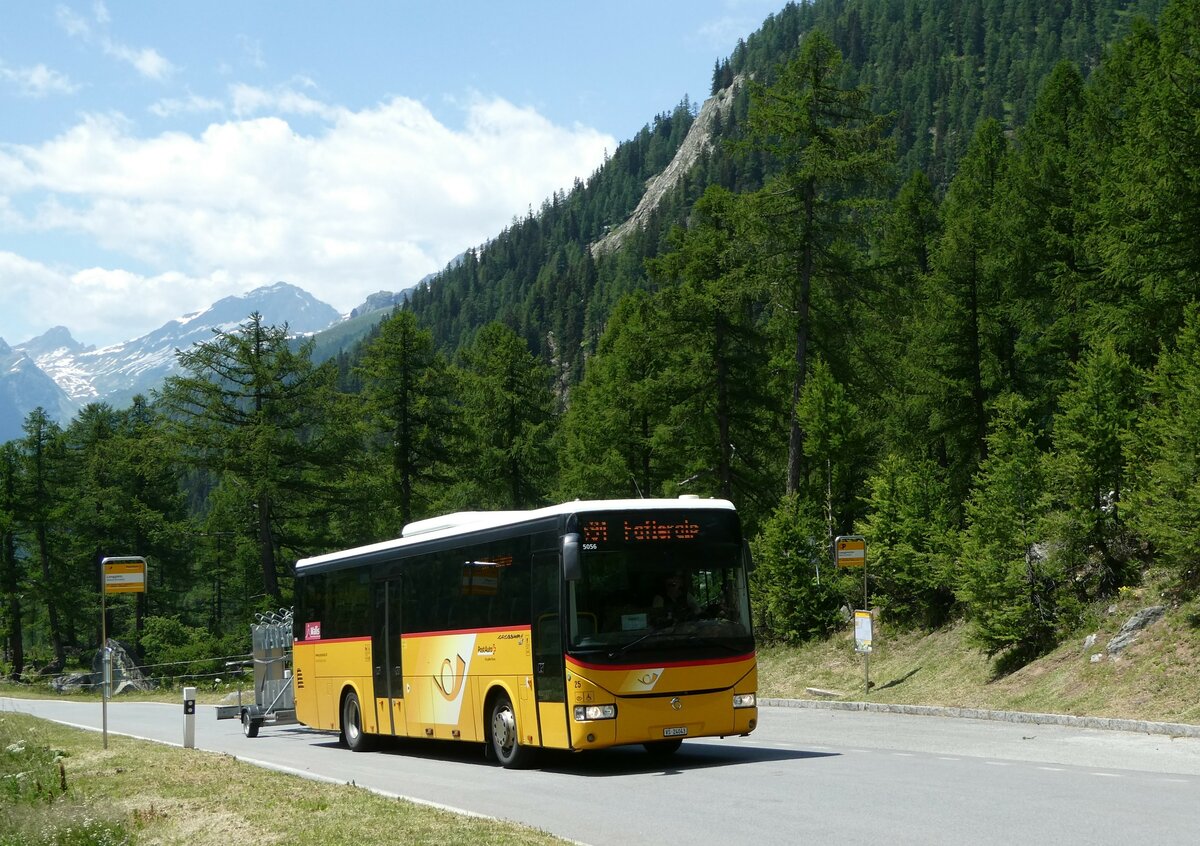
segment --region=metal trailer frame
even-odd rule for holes
[[[217,705],[217,719],[240,719],[246,737],[255,738],[264,724],[285,725],[297,723],[292,671],[293,613],[291,609],[281,609],[277,612],[256,615],[257,622],[251,626],[252,642],[252,657],[250,661],[231,662],[228,666],[246,667],[252,663],[254,679],[254,702],[243,701],[243,690],[239,687],[237,704]]]

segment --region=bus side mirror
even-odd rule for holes
[[[743,540],[743,555],[744,567],[747,574],[754,572],[755,568],[755,565],[750,545],[748,541]]]
[[[575,533],[570,533],[563,536],[562,547],[562,569],[564,581],[578,581],[582,576],[580,556],[579,535]]]

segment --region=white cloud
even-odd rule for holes
[[[214,112],[223,112],[225,108],[222,100],[190,94],[183,98],[164,98],[147,107],[149,111],[159,117],[164,118],[182,114],[198,114]]]
[[[330,120],[335,119],[342,110],[328,105],[288,86],[283,86],[268,90],[243,84],[235,84],[230,87],[230,96],[233,114],[238,117],[248,117],[266,112],[270,112],[308,116],[317,116]]]
[[[256,39],[252,39],[244,35],[238,35],[237,40],[240,47],[246,63],[253,68],[261,70],[266,68],[266,62],[263,55],[262,46],[260,41]]]
[[[45,265],[8,252],[0,251],[0,277],[4,282],[6,305],[46,317],[23,335],[3,338],[11,345],[28,340],[53,325],[66,325],[76,339],[88,343],[98,341],[102,344],[136,337],[185,313],[200,310],[219,299],[245,290],[241,282],[220,271],[203,277],[190,277],[174,271],[148,276],[122,270],[90,268],[75,271]],[[268,284],[265,276],[259,284]]]
[[[0,145],[0,196],[9,197],[0,226],[9,231],[40,231],[129,259],[108,262],[146,268],[141,274],[115,267],[87,270],[26,269],[25,295],[9,299],[9,269],[0,268],[8,305],[19,319],[39,325],[67,324],[86,342],[107,342],[132,337],[221,296],[280,279],[298,284],[344,311],[378,289],[397,290],[440,268],[456,254],[497,234],[512,218],[597,168],[616,139],[586,127],[558,127],[533,110],[478,96],[466,105],[462,129],[444,126],[420,103],[400,96],[359,112],[324,105],[295,90],[262,91],[238,86],[230,94],[248,113],[269,110],[318,120],[318,128],[303,133],[284,118],[272,115],[214,123],[198,134],[168,132],[142,138],[121,115],[90,115],[61,135],[39,145]],[[12,321],[0,316],[0,331]]]
[[[152,48],[134,48],[115,40],[105,33],[97,34],[88,20],[65,5],[58,5],[55,11],[57,23],[69,36],[80,39],[89,44],[98,43],[104,54],[129,64],[142,76],[158,81],[163,81],[175,73],[176,67],[156,50]],[[96,24],[103,29],[111,23],[109,12],[103,2],[96,2],[93,6],[93,13]]]
[[[101,41],[105,54],[129,64],[141,75],[150,79],[160,81],[170,77],[176,70],[174,65],[152,48],[132,48],[106,38]]]
[[[69,36],[87,39],[91,37],[91,27],[87,20],[64,5],[58,5],[55,10],[57,22]]]
[[[65,75],[40,63],[32,67],[14,69],[0,65],[0,80],[5,80],[15,85],[23,95],[40,98],[53,94],[72,94],[80,90],[81,86],[73,82]]]

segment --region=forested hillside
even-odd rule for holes
[[[423,288],[357,351],[322,365],[257,317],[182,356],[183,374],[127,411],[91,405],[63,431],[42,414],[29,415],[24,437],[0,447],[0,579],[8,672],[63,662],[98,643],[98,558],[137,551],[152,560],[149,595],[120,607],[113,628],[151,659],[242,651],[251,612],[290,603],[290,565],[299,556],[395,536],[406,522],[452,509],[521,508],[577,497],[699,494],[733,499],[755,541],[755,617],[764,638],[787,642],[828,634],[863,587],[830,567],[830,539],[854,531],[869,539],[872,600],[892,622],[920,628],[966,618],[979,646],[1011,663],[1037,656],[1080,627],[1090,607],[1159,567],[1181,600],[1200,587],[1200,238],[1200,1],[1066,3],[867,1],[788,6],[712,70],[716,89],[745,78],[709,152],[618,251],[596,255],[588,248],[636,207],[646,180],[669,163],[694,120],[690,102],[659,116],[588,179],[549,199]]]

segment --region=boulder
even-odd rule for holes
[[[1106,650],[1109,655],[1118,655],[1132,643],[1138,633],[1161,618],[1166,612],[1166,607],[1161,605],[1148,607],[1137,612],[1129,618],[1117,634],[1107,643]]]

